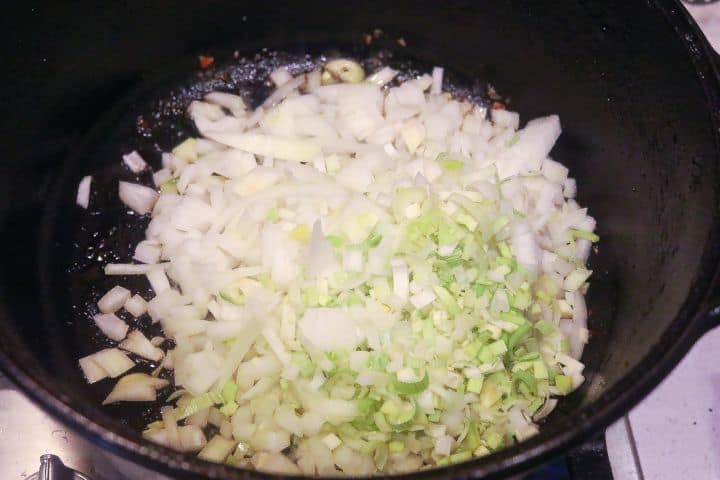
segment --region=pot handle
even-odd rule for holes
[[[714,278],[706,306],[701,314],[702,320],[700,324],[701,326],[701,334],[704,334],[716,327],[720,326],[720,270]]]
[[[699,324],[700,326],[700,334],[701,336],[712,330],[716,327],[720,327],[720,268],[711,284],[710,293],[700,313],[701,320]]]
[[[36,477],[40,480],[91,480],[87,476],[64,465],[60,458],[55,455],[49,454],[41,455],[40,461],[41,465]]]
[[[609,460],[604,433],[587,441],[574,449],[567,454],[565,461],[571,480],[586,480],[609,479],[613,478],[611,465]]]

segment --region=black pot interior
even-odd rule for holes
[[[117,199],[116,180],[134,178],[120,166],[120,155],[135,147],[157,167],[160,149],[167,149],[193,130],[183,111],[188,102],[210,89],[240,90],[247,96],[267,92],[263,77],[273,65],[291,60],[297,71],[308,68],[318,54],[339,51],[362,57],[384,51],[383,61],[423,69],[442,64],[454,73],[453,82],[481,102],[490,82],[525,119],[558,112],[565,131],[551,155],[568,166],[579,184],[579,200],[597,220],[601,243],[590,264],[595,271],[589,296],[591,341],[584,354],[588,382],[559,406],[524,455],[521,447],[479,462],[475,472],[486,472],[544,452],[542,445],[596,421],[592,416],[627,393],[687,329],[692,302],[683,306],[688,297],[698,299],[695,279],[716,267],[703,263],[703,252],[713,229],[718,173],[710,81],[697,73],[710,74],[692,37],[679,39],[672,24],[688,27],[670,2],[501,2],[323,3],[267,2],[213,2],[133,3],[15,6],[7,18],[6,71],[2,81],[5,94],[0,184],[0,211],[6,255],[0,268],[0,349],[26,373],[83,416],[130,439],[157,413],[157,405],[98,407],[112,382],[86,386],[76,360],[106,344],[91,325],[90,313],[97,298],[118,280],[103,278],[101,266],[109,260],[128,260],[147,220],[125,213]],[[73,205],[78,180],[85,174],[95,174],[91,211],[85,212]],[[214,54],[217,63],[205,72],[197,67],[197,54]],[[384,32],[370,47],[363,46],[363,33]],[[149,288],[142,280],[122,281],[138,290]],[[157,449],[146,451],[172,464],[179,458],[162,456]],[[219,471],[198,463],[192,467],[213,475]],[[275,48],[291,53],[273,58]],[[150,328],[148,319],[141,319],[138,326]]]

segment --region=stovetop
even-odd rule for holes
[[[720,480],[720,364],[717,353],[720,349],[720,327],[702,338],[669,377],[639,405],[605,432],[605,442],[614,480]],[[125,478],[111,461],[77,434],[62,426],[33,404],[0,374],[0,480],[31,480],[36,478],[42,454],[56,454],[65,465],[84,473],[93,480],[117,480]],[[716,50],[720,52],[720,4],[712,0],[696,1],[686,5]],[[552,466],[533,476],[533,480],[567,478],[561,467]]]

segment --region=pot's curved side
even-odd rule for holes
[[[717,276],[717,266],[720,259],[720,224],[717,211],[719,182],[717,154],[705,172],[715,184],[713,228],[704,243],[703,266],[697,274],[686,300],[675,319],[658,339],[651,351],[619,381],[588,405],[570,414],[551,433],[544,433],[524,443],[499,452],[489,457],[449,467],[412,474],[405,477],[435,479],[494,478],[523,472],[561,453],[577,442],[585,440],[621,416],[667,375],[711,322],[716,322],[720,314],[711,297],[713,278]],[[119,462],[135,462],[140,469],[148,468],[176,478],[194,477],[247,479],[278,477],[258,472],[239,471],[226,466],[213,464],[149,443],[127,428],[123,428],[106,415],[102,415],[72,396],[60,394],[63,378],[52,378],[28,349],[17,347],[25,341],[10,331],[0,342],[0,367],[29,397],[100,447],[121,458]],[[714,123],[715,150],[717,150],[720,104],[720,86],[704,41],[693,22],[676,2],[669,0],[657,0],[654,7],[661,10],[686,46],[704,90],[710,117]],[[471,9],[471,4],[460,2],[457,9]],[[3,318],[12,314],[0,308]],[[517,2],[521,10],[526,2]],[[145,478],[146,473],[137,473]]]

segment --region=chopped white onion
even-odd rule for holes
[[[90,355],[79,359],[79,364],[88,383],[92,384],[107,377],[108,376],[107,372],[96,363],[92,355]]]
[[[402,259],[395,259],[391,261],[392,268],[393,288],[394,294],[401,299],[407,299],[409,292],[409,273],[407,265]]]
[[[147,309],[147,303],[142,297],[136,294],[126,300],[123,306],[125,310],[135,317],[139,317],[146,313]]]
[[[83,208],[87,209],[89,205],[90,192],[92,179],[92,176],[84,176],[79,183],[77,193],[76,199],[76,203]]]
[[[435,445],[435,450],[434,448],[435,453],[442,456],[446,456],[450,455],[451,450],[454,439],[448,435],[442,435],[436,440]]]
[[[272,72],[270,75],[270,79],[271,79],[277,88],[285,84],[293,78],[289,71],[284,67],[280,67]]]
[[[103,402],[103,405],[114,403],[121,401],[156,401],[156,391],[165,387],[170,383],[167,380],[161,379],[142,373],[133,373],[122,377],[116,384],[113,389]]]
[[[436,297],[435,293],[430,289],[426,288],[411,297],[410,301],[416,309],[421,309],[435,301]]]
[[[120,181],[118,189],[120,200],[131,209],[140,214],[145,214],[150,213],[158,198],[158,194],[154,189],[141,185],[128,182]]]
[[[144,264],[107,264],[104,268],[104,273],[107,275],[144,275],[150,273],[148,272],[160,271],[164,270],[170,264],[166,263],[161,264],[152,264],[148,265]]]
[[[170,289],[170,284],[166,274],[163,269],[150,269],[145,273],[148,280],[150,284],[156,295]]]
[[[109,377],[114,378],[120,375],[134,366],[134,362],[121,351],[116,348],[108,348],[82,358],[80,361],[81,366],[90,364],[92,363],[104,372]],[[84,371],[87,375],[88,371],[83,367]],[[97,371],[91,373],[97,373]]]
[[[207,102],[221,106],[229,110],[234,116],[238,117],[244,115],[246,106],[242,98],[236,95],[224,92],[211,92],[204,97]]]
[[[358,63],[339,59],[324,69],[292,77],[283,66],[269,76],[278,88],[252,113],[237,94],[213,91],[187,109],[202,137],[185,139],[161,159],[163,168],[152,175],[159,192],[142,185],[120,182],[121,199],[136,212],[153,214],[144,239],[135,247],[132,263],[106,265],[107,275],[146,275],[155,296],[147,301],[126,291],[106,295],[96,322],[109,337],[123,339],[118,347],[158,364],[152,375],[171,369],[177,405],[162,408],[162,421],[150,425],[144,436],[176,450],[198,452],[202,459],[280,472],[316,475],[395,473],[488,454],[498,439],[527,439],[539,431],[530,415],[531,407],[543,402],[534,419],[550,414],[559,396],[568,394],[583,382],[582,350],[589,337],[584,297],[590,272],[584,265],[596,240],[594,219],[574,199],[577,188],[566,167],[548,157],[561,130],[557,115],[535,119],[519,130],[520,114],[503,109],[488,110],[442,92],[444,69],[392,84],[398,72],[386,67],[366,78]],[[89,382],[123,373],[134,363],[115,348],[79,360]],[[155,384],[121,380],[106,401],[155,399]],[[149,339],[111,313],[123,306],[134,317],[147,313],[164,335]],[[465,445],[477,426],[484,444],[465,453]],[[220,432],[208,442],[202,432],[209,424]],[[508,354],[517,359],[511,366],[503,361]],[[125,161],[133,169],[134,151]]]
[[[100,330],[110,339],[118,342],[124,339],[128,331],[129,327],[124,321],[112,313],[101,313],[93,316],[94,321]]]
[[[98,307],[101,312],[106,314],[113,313],[120,309],[131,296],[131,292],[122,286],[116,285],[103,295],[97,303]]]
[[[139,242],[135,249],[133,259],[146,264],[156,264],[159,262],[161,255],[161,246],[155,242],[145,240],[140,242]]]
[[[132,330],[127,336],[118,346],[120,348],[152,361],[158,361],[162,359],[163,355],[163,351],[155,346],[138,330]]]
[[[136,150],[122,156],[123,161],[133,173],[139,173],[147,168],[147,164],[140,154]]]
[[[383,67],[382,69],[368,77],[367,81],[382,87],[389,83],[396,77],[399,72],[388,67]]]
[[[440,67],[434,67],[432,71],[432,84],[430,92],[432,94],[440,94],[442,91],[444,69]]]

